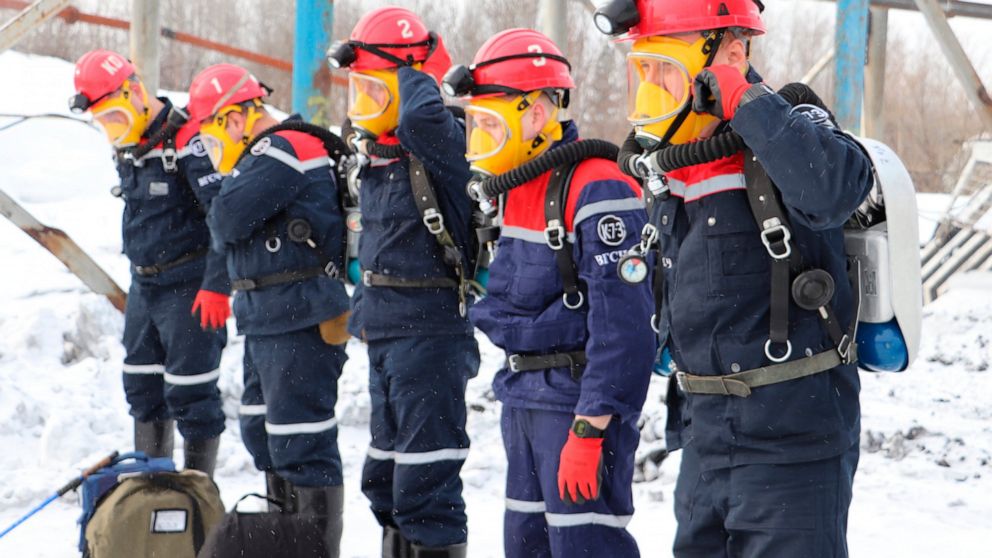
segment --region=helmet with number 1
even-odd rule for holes
[[[556,44],[544,34],[531,29],[511,29],[499,33],[485,42],[476,54],[471,66],[454,66],[444,79],[443,86],[448,95],[470,97],[466,111],[467,157],[474,171],[493,175],[503,173],[537,157],[563,136],[559,117],[561,110],[567,107],[569,92],[575,85],[570,73],[570,65]],[[524,121],[539,103],[550,110],[542,128],[525,135]]]
[[[612,0],[597,11],[594,17],[597,28],[621,41],[634,40],[631,51],[627,56],[628,82],[628,119],[634,126],[637,139],[647,147],[664,142],[675,144],[685,143],[698,137],[702,130],[716,122],[716,117],[691,112],[691,85],[696,75],[712,62],[726,29],[734,29],[749,36],[764,34],[765,28],[760,16],[763,6],[758,0]]]
[[[70,111],[78,114],[88,111],[92,113],[94,120],[106,134],[109,141],[116,147],[125,147],[138,144],[150,121],[147,92],[136,75],[136,67],[125,57],[109,50],[97,49],[84,54],[76,63],[74,74],[74,86],[76,94],[69,98]]]
[[[202,141],[215,168],[224,174],[230,173],[244,149],[251,140],[251,131],[258,119],[263,116],[261,98],[267,94],[265,87],[245,68],[231,64],[216,64],[205,69],[195,76],[190,86],[188,110],[191,122],[198,122]],[[245,123],[241,138],[233,138],[227,130],[229,115],[236,112],[245,116]]]
[[[374,138],[397,127],[399,111],[397,67],[410,66],[432,74],[438,80],[451,63],[438,36],[429,30],[418,16],[405,8],[389,6],[368,12],[357,22],[348,41],[338,41],[328,50],[328,60],[333,68],[349,70],[349,90],[348,115],[355,128]]]

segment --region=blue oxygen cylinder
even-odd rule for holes
[[[909,356],[907,343],[897,322],[894,318],[887,322],[879,323],[859,322],[857,334],[858,358],[860,366],[871,371],[882,372],[900,372],[908,366]]]
[[[653,368],[653,372],[658,375],[666,377],[670,376],[676,372],[677,367],[671,357],[667,344],[657,351],[656,358]]]
[[[489,276],[489,272],[488,268],[480,267],[476,273],[474,280],[481,285],[483,289],[487,289],[488,282]]]

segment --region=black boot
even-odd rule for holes
[[[343,527],[343,517],[344,493],[343,486],[309,487],[293,486],[296,495],[297,505],[297,516],[302,519],[307,518],[315,519],[324,544],[327,558],[339,558],[340,552],[340,544]]]
[[[134,421],[134,436],[135,450],[143,452],[150,457],[165,457],[172,458],[174,446],[174,420],[170,419],[164,421],[146,422]]]
[[[466,558],[467,554],[467,543],[462,543],[443,547],[427,547],[419,545],[412,545],[412,551],[411,558]]]
[[[266,485],[266,492],[268,497],[279,502],[280,507],[270,502],[268,507],[269,511],[280,511],[284,513],[291,514],[296,512],[296,496],[294,493],[292,484],[275,473],[271,471],[265,471]]]
[[[410,558],[412,552],[411,543],[404,538],[398,528],[391,526],[387,526],[383,528],[382,554],[382,558]]]
[[[219,444],[219,436],[200,440],[186,440],[184,452],[184,467],[187,469],[195,469],[205,473],[212,478],[216,463]]]

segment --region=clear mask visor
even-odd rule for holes
[[[628,86],[627,107],[627,118],[630,123],[637,126],[658,122],[674,117],[690,102],[691,92],[691,80],[689,71],[684,64],[674,58],[659,54],[632,52],[627,55]]]
[[[356,72],[350,72],[349,79],[348,117],[355,121],[361,121],[375,118],[384,114],[393,100],[393,94],[385,81],[376,77]]]
[[[471,162],[489,158],[500,152],[507,143],[510,137],[510,129],[504,117],[498,111],[478,106],[470,105],[465,107],[466,117],[467,150],[466,159]]]
[[[106,107],[102,110],[95,110],[93,113],[93,121],[106,136],[111,144],[116,147],[124,147],[137,143],[128,139],[134,126],[134,117],[132,112],[119,105],[115,104]]]

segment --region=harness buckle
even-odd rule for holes
[[[761,240],[769,254],[773,259],[780,260],[790,257],[792,252],[790,230],[777,218],[773,218],[766,220],[763,224],[763,229],[760,234]]]
[[[507,358],[508,366],[511,372],[520,372],[521,359],[521,355],[517,354],[512,354]]]
[[[641,254],[646,254],[650,249],[653,246],[658,242],[659,232],[657,227],[650,223],[646,223],[642,229],[641,233],[640,248]]]
[[[584,303],[584,295],[580,290],[575,293],[577,296],[577,301],[573,304],[569,302],[569,293],[563,293],[562,301],[565,307],[571,310],[575,310],[581,307]]]
[[[337,279],[340,273],[338,267],[332,262],[328,262],[323,269],[324,273],[331,279]]]
[[[853,362],[852,339],[849,334],[844,334],[836,349],[840,357],[843,364],[850,364]]]
[[[372,270],[364,270],[362,273],[362,284],[366,287],[372,287]]]
[[[274,236],[269,238],[265,241],[264,245],[267,251],[271,253],[277,253],[281,248],[281,238]]]
[[[553,219],[548,222],[544,232],[545,241],[550,248],[555,251],[562,250],[564,247],[564,243],[566,235],[566,231],[559,220]]]
[[[431,234],[436,235],[441,235],[444,231],[444,220],[442,215],[436,208],[430,208],[425,211],[422,219],[423,223]]]
[[[678,388],[684,392],[687,392],[686,373],[680,371],[675,373],[675,377]]]
[[[176,150],[173,148],[167,148],[162,151],[161,159],[164,170],[168,173],[173,174],[177,172],[178,168],[177,162],[178,158]]]

